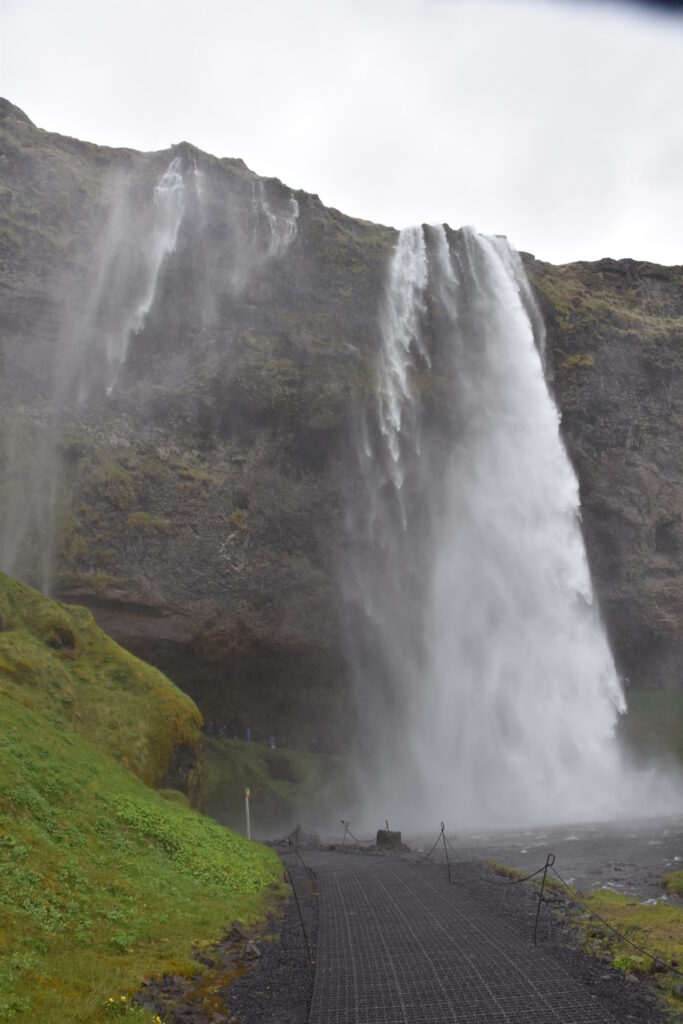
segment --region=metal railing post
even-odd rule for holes
[[[537,930],[540,912],[541,904],[543,897],[545,883],[548,869],[555,863],[555,855],[551,853],[547,855],[546,863],[544,868],[536,915],[534,930],[534,945],[537,946]]]

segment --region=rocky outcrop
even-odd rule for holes
[[[353,419],[373,397],[379,316],[395,231],[324,208],[319,199],[254,175],[238,160],[218,160],[184,144],[159,155],[105,149],[40,131],[8,103],[0,109],[0,385],[4,523],[5,557],[21,577],[40,584],[46,531],[53,533],[56,553],[49,575],[59,597],[88,605],[104,628],[127,647],[158,666],[195,698],[207,718],[318,749],[339,744],[350,718],[337,566],[344,556],[346,504],[359,485],[349,450]],[[594,577],[619,663],[633,683],[680,684],[681,559],[680,364],[682,271],[624,261],[556,267],[525,257],[548,327],[547,361],[563,416],[563,430],[582,485],[585,531]],[[157,223],[170,169],[182,183],[181,216],[172,244]],[[121,342],[117,317],[129,311],[126,357],[118,368],[112,353]],[[435,386],[422,395],[438,415],[444,399]],[[158,258],[148,239],[167,246]]]

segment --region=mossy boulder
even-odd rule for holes
[[[122,649],[98,627],[88,609],[52,602],[27,586],[0,573],[0,692],[44,717],[52,727],[67,726],[119,761],[150,786],[161,786],[169,778],[195,802],[201,799],[200,713],[190,698],[181,692],[162,673]]]

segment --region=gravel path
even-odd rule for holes
[[[418,867],[404,860],[328,853],[311,858],[318,875],[320,906],[317,965],[309,1024],[515,1024],[623,1024],[624,1020],[653,1023],[661,1018],[650,1002],[641,1002],[631,982],[605,974],[605,968],[576,953],[559,956],[549,933],[553,928],[547,908],[538,947],[533,947],[533,892],[520,886],[502,887],[496,892],[465,867],[456,872],[457,884],[449,885],[445,869],[429,863]]]

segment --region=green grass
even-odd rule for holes
[[[224,824],[242,831],[245,827],[244,789],[250,787],[250,810],[254,834],[271,836],[291,831],[297,823],[315,825],[330,816],[335,820],[339,817],[329,810],[343,805],[350,786],[341,758],[284,749],[270,750],[262,744],[204,736],[204,787],[206,812]]]
[[[589,368],[595,366],[595,360],[593,356],[589,354],[575,354],[565,359],[562,365],[569,369],[580,368]]]
[[[637,946],[668,964],[683,964],[683,906],[663,903],[642,904],[629,897],[601,889],[588,894],[581,894],[581,900],[590,909]],[[653,958],[640,952],[594,918],[585,913],[575,924],[584,938],[586,951],[608,960],[618,970],[648,978],[659,997],[663,999],[671,1012],[673,1020],[683,1020],[683,1005],[679,988],[680,980],[670,972],[659,970]]]
[[[117,646],[95,623],[89,610],[50,601],[31,588],[0,574],[0,692],[43,716],[51,726],[69,727],[112,755],[149,785],[160,785],[177,747],[188,747],[198,753],[198,768],[189,780],[189,790],[199,792],[199,747],[201,716],[191,699],[175,687],[163,674]]]
[[[677,871],[669,872],[664,875],[661,880],[662,887],[675,895],[683,897],[683,870],[679,870]]]
[[[145,533],[162,533],[169,534],[173,533],[173,527],[167,519],[151,515],[143,511],[136,511],[129,514],[126,521],[126,527]]]
[[[579,263],[557,266],[538,262],[529,268],[534,285],[540,295],[549,328],[559,328],[566,339],[585,344],[586,335],[593,337],[598,344],[608,336],[614,339],[636,339],[643,344],[655,344],[681,331],[681,317],[674,298],[670,300],[667,308],[663,308],[664,299],[652,300],[636,282],[625,289],[608,276],[596,274],[592,263]],[[565,361],[564,367],[587,366],[586,362],[572,363]],[[581,353],[581,359],[592,359],[592,353]]]
[[[628,693],[628,714],[621,717],[619,723],[619,733],[626,745],[639,757],[644,759],[665,755],[673,755],[683,763],[683,690],[631,689]]]
[[[580,938],[587,952],[609,962],[615,969],[647,979],[657,997],[666,1005],[673,1021],[683,1021],[683,996],[679,978],[656,963],[653,956],[679,970],[683,960],[683,904],[677,903],[643,904],[630,897],[604,889],[595,890],[587,894],[564,886],[548,875],[545,886],[556,892],[568,892],[571,927]],[[683,894],[683,870],[663,875],[662,886],[675,895]],[[522,877],[518,870],[490,859],[486,864],[499,875],[512,879]],[[538,890],[541,883],[540,876],[532,882]]]
[[[490,868],[496,874],[511,880],[520,879],[524,877],[524,873],[521,871],[504,864],[493,859],[489,859],[485,861],[486,866]]]
[[[34,1020],[54,1024],[94,1024],[109,1019],[108,998],[133,995],[143,977],[169,972],[194,973],[198,965],[191,960],[192,943],[215,938],[235,920],[247,924],[263,916],[265,907],[281,889],[281,866],[273,853],[226,830],[214,822],[153,791],[108,755],[67,727],[61,726],[1,693],[0,784],[0,1020]]]

